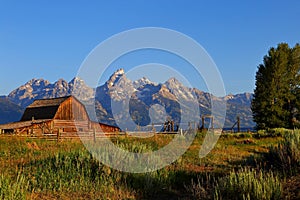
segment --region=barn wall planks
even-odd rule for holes
[[[74,98],[71,97],[61,103],[55,115],[54,119],[67,120],[89,121],[89,118],[85,108],[79,101]]]

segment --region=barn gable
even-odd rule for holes
[[[66,120],[85,121],[89,121],[89,117],[86,110],[85,106],[78,100],[75,97],[71,96],[70,97],[66,99],[60,104],[54,117],[54,119],[59,120]]]

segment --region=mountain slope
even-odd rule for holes
[[[235,122],[238,116],[240,119],[241,126],[244,128],[251,128],[255,126],[255,124],[253,121],[251,106],[251,102],[253,98],[253,94],[249,93],[242,93],[244,94],[228,95],[224,97],[227,101],[227,109],[225,126],[223,127],[230,128],[232,127],[234,120]]]
[[[0,97],[0,124],[4,124],[10,122],[19,121],[23,113],[23,109],[19,106],[9,100],[7,97],[3,96],[4,97]]]

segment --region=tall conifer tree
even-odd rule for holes
[[[264,58],[263,63],[259,65],[256,75],[256,87],[254,91],[254,97],[252,104],[253,117],[258,129],[273,128],[279,127],[290,128],[297,126],[299,118],[298,113],[300,101],[299,87],[300,85],[299,79],[300,65],[300,47],[297,43],[294,48],[290,48],[287,43],[281,43],[275,48],[271,48],[268,53]]]

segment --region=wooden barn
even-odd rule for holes
[[[72,96],[65,97],[49,99],[42,99],[36,100],[30,105],[26,109],[20,121],[8,124],[0,125],[1,133],[8,133],[38,135],[53,134],[62,133],[78,133],[76,132],[87,133],[92,131],[113,132],[118,132],[121,130],[117,127],[108,125],[96,122],[90,121],[88,114],[84,105],[78,100]]]

